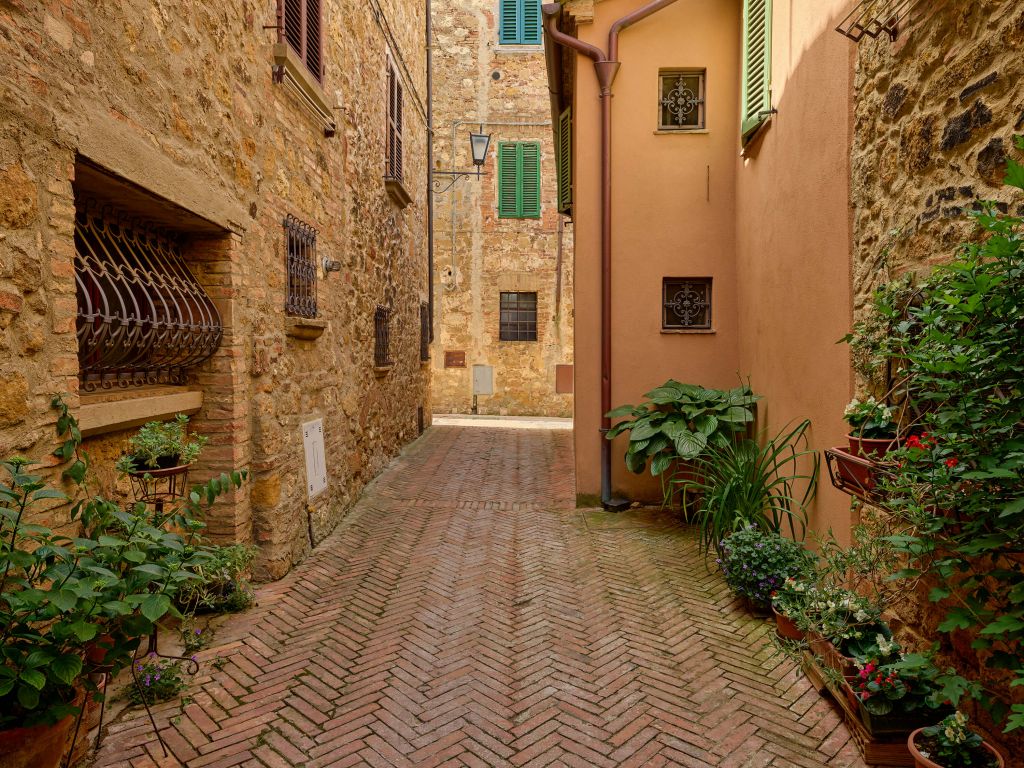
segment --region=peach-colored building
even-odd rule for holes
[[[602,222],[609,223],[610,405],[640,402],[643,393],[670,378],[724,389],[747,381],[762,396],[757,425],[773,433],[793,419],[811,418],[813,448],[822,449],[843,443],[842,413],[853,387],[847,349],[835,342],[848,331],[851,316],[849,162],[854,45],[832,30],[851,4],[845,0],[699,0],[643,2],[639,0],[577,0],[545,7],[552,112],[556,118],[571,110],[572,216],[576,231],[575,427],[578,493],[589,498],[602,492]],[[632,475],[623,464],[625,437],[611,445],[610,477],[603,491],[632,499],[661,497],[652,477]],[[812,525],[845,538],[851,525],[849,498],[830,487],[825,479],[814,507]],[[602,200],[602,101],[610,102],[609,198]],[[673,301],[681,292],[692,301],[685,308]],[[601,99],[601,77],[613,98]]]

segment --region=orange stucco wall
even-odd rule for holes
[[[842,443],[842,410],[852,391],[847,348],[835,343],[848,329],[851,318],[849,168],[852,44],[832,30],[845,0],[775,0],[773,15],[773,104],[779,112],[743,158],[739,134],[741,1],[684,0],[625,30],[620,39],[620,70],[613,89],[613,405],[640,400],[644,392],[671,377],[708,386],[730,387],[748,379],[760,395],[759,426],[774,433],[792,419],[811,418],[815,449]],[[576,137],[576,427],[578,492],[599,493],[600,344],[599,115],[596,80],[589,59],[578,58],[574,109]],[[707,131],[699,134],[656,134],[658,69],[674,67],[707,69]],[[712,335],[661,333],[661,281],[664,276],[714,277],[714,331]],[[822,487],[811,519],[820,532],[832,528],[845,540],[850,523],[849,498],[829,487],[823,466]],[[609,25],[641,4],[635,0],[608,0],[593,5],[594,22],[578,25],[579,38],[605,49]],[[621,462],[622,440],[613,446],[613,488],[632,498],[657,498],[658,484],[629,474]]]
[[[766,131],[737,164],[737,263],[739,278],[740,365],[756,391],[764,396],[759,413],[760,423],[773,434],[792,420],[811,418],[813,446],[819,450],[844,443],[843,409],[853,391],[847,346],[835,343],[849,330],[852,314],[851,268],[852,228],[849,193],[849,152],[852,130],[852,87],[854,44],[834,31],[838,16],[850,4],[844,0],[773,0],[772,104],[778,110]],[[812,514],[812,527],[821,533],[830,529],[845,542],[850,528],[850,498],[831,487],[822,465],[822,482]]]
[[[613,88],[613,358],[612,405],[639,401],[644,393],[671,377],[720,388],[739,384],[736,271],[734,251],[736,126],[738,122],[739,39],[739,4],[714,0],[688,0],[669,7],[621,33],[619,55],[622,65]],[[599,493],[600,407],[600,187],[598,90],[590,60],[580,59],[574,108],[577,141],[576,172],[577,271],[580,277],[575,286],[577,483],[580,494]],[[658,134],[658,71],[671,68],[707,68],[706,132],[698,134]],[[713,334],[661,334],[662,277],[713,277]],[[607,0],[594,6],[594,24],[579,26],[579,37],[604,49],[610,24],[638,6],[635,0]],[[623,439],[613,444],[613,488],[631,497],[657,495],[657,484],[629,473],[622,464]]]

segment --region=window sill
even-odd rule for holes
[[[664,129],[658,129],[652,132],[655,135],[705,135],[710,134],[710,130],[705,128],[706,129],[680,129],[676,130]]]
[[[717,329],[668,329],[662,328],[660,333],[664,335],[713,335],[717,333]]]
[[[399,208],[404,209],[413,201],[408,192],[405,188],[403,182],[392,177],[385,177],[385,189],[392,200]]]
[[[493,53],[497,55],[535,55],[544,53],[544,49],[543,45],[527,44],[499,44],[493,48]]]
[[[382,366],[374,366],[373,370],[374,374],[377,378],[382,378],[386,376],[394,367],[394,363],[390,363],[390,364]]]
[[[323,122],[325,136],[330,137],[335,135],[337,128],[334,118],[334,106],[329,103],[320,84],[287,43],[275,43],[273,50],[273,57],[276,71],[280,73],[282,83],[286,82],[296,89],[298,98],[309,109]]]
[[[188,389],[184,387],[160,386],[127,391],[88,393],[81,395],[77,416],[82,435],[87,437],[134,428],[147,422],[171,419],[178,413],[195,414],[203,405],[203,395],[202,391]]]
[[[324,332],[327,326],[327,320],[320,318],[309,318],[294,316],[285,316],[285,332],[287,336],[302,340],[314,340],[320,337]]]

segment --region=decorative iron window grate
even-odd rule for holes
[[[84,390],[165,383],[185,384],[188,369],[210,358],[218,348],[223,336],[222,318],[214,304],[186,265],[177,235],[134,220],[110,205],[79,199],[75,224],[77,307],[77,331],[81,385]]]
[[[393,365],[390,353],[390,332],[391,310],[387,307],[378,305],[375,311],[374,320],[375,341],[374,356],[375,366],[381,368]]]
[[[430,326],[429,305],[425,302],[420,303],[420,360],[423,362],[430,360]]]
[[[705,128],[705,71],[682,70],[659,72],[659,130],[699,130]]]
[[[321,0],[278,0],[278,41],[289,45],[299,57],[318,82],[323,80]]]
[[[537,341],[537,292],[500,292],[500,316],[499,341]]]
[[[387,110],[386,165],[385,174],[386,178],[398,181],[402,181],[404,177],[403,162],[403,86],[394,63],[389,58],[387,66],[387,81],[388,95]]]
[[[662,327],[666,330],[701,330],[711,329],[712,315],[712,278],[663,278],[663,314]]]
[[[923,4],[923,0],[862,0],[835,29],[855,42],[859,42],[864,36],[876,38],[884,32],[894,41],[898,36],[901,23],[919,6]]]
[[[309,225],[288,214],[283,223],[285,234],[287,279],[286,312],[291,315],[309,318],[317,318],[317,273],[316,250],[317,230]]]

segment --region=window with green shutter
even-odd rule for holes
[[[498,212],[500,218],[539,218],[541,206],[540,197],[540,144],[536,142],[501,142],[498,147]]]
[[[771,105],[771,0],[744,0],[743,33],[743,50],[742,117],[741,134],[745,141],[770,117]]]
[[[571,209],[573,200],[572,189],[572,122],[571,107],[568,107],[560,114],[557,133],[556,162],[558,208],[559,212],[567,212]]]
[[[499,43],[510,45],[539,45],[541,41],[541,7],[540,0],[499,0]]]

